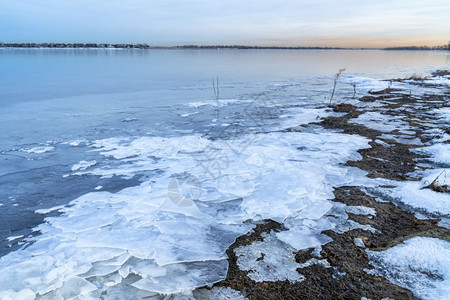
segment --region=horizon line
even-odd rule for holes
[[[306,50],[310,49],[323,50],[450,50],[450,43],[446,45],[426,46],[408,45],[410,46],[380,47],[343,47],[321,46],[290,46],[246,45],[232,44],[224,45],[203,45],[189,44],[169,46],[157,45],[150,45],[146,43],[66,43],[52,42],[32,43],[24,42],[16,43],[18,42],[8,43],[0,42],[0,48],[67,48],[71,49],[84,48],[88,48],[109,49],[113,48],[118,49],[260,49],[265,50],[263,49],[300,50]]]

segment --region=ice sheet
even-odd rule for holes
[[[299,219],[318,220],[326,214],[331,205],[328,199],[333,197],[331,184],[346,184],[353,181],[352,169],[341,165],[346,160],[360,158],[355,150],[367,146],[367,140],[361,137],[321,131],[314,133],[286,133],[276,132],[249,137],[244,135],[240,139],[211,141],[200,136],[117,138],[96,141],[92,144],[94,150],[119,162],[116,168],[87,162],[73,171],[97,174],[124,174],[120,162],[126,163],[129,175],[144,169],[164,171],[138,186],[125,189],[115,194],[107,192],[92,192],[72,201],[67,208],[56,208],[64,215],[50,218],[38,228],[43,233],[28,248],[14,252],[2,258],[0,266],[5,278],[18,278],[14,281],[0,281],[0,286],[6,290],[21,291],[26,278],[35,278],[25,286],[40,295],[47,293],[65,293],[68,277],[81,283],[90,278],[104,278],[118,272],[125,278],[131,273],[143,277],[132,284],[136,288],[158,293],[178,292],[213,283],[224,278],[226,271],[225,251],[236,237],[251,229],[251,225],[244,225],[245,220],[267,218],[282,221],[294,215]],[[99,263],[127,253],[137,264],[130,269],[126,261],[122,266]],[[323,242],[319,229],[308,233],[309,238]],[[215,262],[224,261],[221,271],[208,271]],[[180,190],[169,188],[175,177],[178,182]],[[178,194],[186,198],[186,205],[180,205]],[[172,280],[155,279],[169,273]],[[184,264],[190,264],[188,273],[181,271]],[[85,291],[91,290],[91,284],[85,283]],[[25,269],[24,273],[17,273],[17,269]],[[56,274],[50,278],[43,274]]]

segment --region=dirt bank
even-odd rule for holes
[[[261,234],[266,232],[283,230],[282,225],[270,220],[266,220],[257,226],[251,234],[239,237],[227,252],[229,259],[229,269],[226,280],[215,285],[233,288],[249,299],[360,299],[364,297],[372,299],[381,299],[387,297],[398,299],[416,299],[411,291],[393,284],[383,277],[370,275],[364,270],[372,268],[365,250],[382,250],[396,245],[414,236],[434,237],[450,241],[450,230],[437,226],[438,220],[419,220],[413,214],[389,202],[380,202],[366,192],[363,187],[353,186],[335,188],[333,201],[352,206],[363,206],[375,209],[376,215],[359,215],[348,213],[349,219],[364,225],[371,225],[378,233],[360,229],[354,229],[341,234],[330,230],[322,232],[334,240],[322,246],[319,259],[326,259],[331,267],[315,264],[297,270],[306,277],[302,282],[292,283],[288,281],[268,282],[256,282],[249,278],[247,271],[240,270],[236,263],[237,259],[233,249],[262,239]],[[424,142],[431,138],[425,132],[432,128],[437,116],[429,112],[434,108],[447,106],[448,96],[427,94],[422,97],[416,97],[396,89],[387,89],[380,91],[375,91],[358,100],[362,103],[377,103],[376,110],[384,115],[394,117],[408,123],[411,128],[407,135],[396,129],[388,135],[382,132],[351,121],[367,111],[373,111],[373,107],[365,105],[359,106],[348,104],[341,104],[334,106],[333,110],[344,114],[340,116],[324,118],[319,124],[327,129],[336,130],[349,134],[355,134],[369,138],[371,148],[360,150],[361,160],[347,162],[347,165],[359,168],[367,172],[370,178],[381,178],[398,181],[419,180],[410,173],[426,168],[418,162],[426,157],[411,151],[419,146],[413,143],[405,142],[414,138]],[[312,249],[296,252],[295,260],[299,263],[303,263],[313,258],[317,258]],[[355,239],[362,241],[364,245],[355,243]]]

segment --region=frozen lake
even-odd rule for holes
[[[357,150],[368,147],[368,139],[314,128],[304,132],[282,132],[288,128],[313,122],[333,112],[326,108],[333,88],[333,77],[339,69],[346,68],[338,84],[334,102],[344,102],[366,94],[369,90],[386,88],[389,83],[380,79],[409,77],[414,73],[424,74],[450,67],[450,55],[443,51],[315,50],[188,50],[0,49],[0,257],[0,269],[18,280],[0,281],[0,290],[21,291],[25,280],[33,293],[67,297],[73,293],[95,294],[104,291],[119,295],[131,289],[146,291],[151,294],[181,292],[216,282],[224,278],[227,268],[225,251],[236,237],[252,229],[252,221],[270,219],[284,223],[289,230],[276,235],[278,240],[297,250],[316,246],[328,241],[320,232],[332,226],[324,216],[330,208],[333,186],[365,183],[363,171],[341,165],[348,160],[359,158]],[[218,91],[212,87],[218,77]]]

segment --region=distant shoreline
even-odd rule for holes
[[[354,48],[332,47],[308,47],[298,46],[294,47],[276,46],[256,46],[234,45],[191,45],[169,46],[153,46],[146,44],[109,44],[101,43],[103,44],[91,43],[0,43],[0,48],[16,48],[39,49],[142,49],[146,50],[157,49],[210,49],[214,50],[221,49],[235,49],[239,50],[243,49],[266,50],[341,50],[398,50],[421,51],[437,50],[440,51],[450,51],[450,46],[445,45],[432,47],[422,46],[393,47],[383,48]]]

